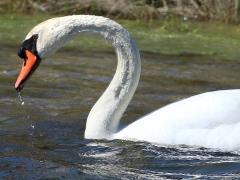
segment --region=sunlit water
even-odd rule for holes
[[[225,152],[215,149],[208,149],[200,147],[178,146],[171,146],[141,142],[135,142],[115,140],[111,141],[87,140],[83,138],[86,119],[90,109],[104,90],[112,78],[116,64],[116,58],[114,53],[90,52],[63,50],[54,56],[44,60],[37,71],[26,85],[20,98],[14,89],[14,83],[21,64],[15,53],[18,48],[1,46],[0,57],[0,170],[0,179],[91,179],[178,179],[186,178],[193,179],[240,178],[240,152]],[[202,56],[196,57],[170,56],[142,53],[142,77],[137,91],[121,122],[127,124],[155,109],[174,101],[202,92],[222,89],[239,88],[240,67],[238,61],[222,61]]]

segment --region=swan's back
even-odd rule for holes
[[[240,147],[240,140],[239,136],[240,128],[240,90],[224,90],[220,91],[210,92],[194,96],[171,104],[157,110],[131,124],[127,127],[115,135],[116,138],[122,139],[141,140],[164,144],[180,144],[195,145],[226,149],[231,149]]]

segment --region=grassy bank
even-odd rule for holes
[[[170,18],[163,21],[154,21],[146,22],[135,20],[115,20],[117,21],[130,31],[137,43],[141,51],[143,51],[173,55],[203,55],[212,56],[216,58],[240,60],[240,55],[239,51],[240,45],[240,26],[223,24],[218,22],[201,22],[183,21],[182,19]],[[18,46],[22,40],[30,29],[35,25],[44,20],[51,18],[51,15],[35,14],[37,15],[13,14],[0,14],[0,44]],[[100,38],[96,38],[82,37],[78,37],[78,38],[69,43],[66,48],[78,48],[86,50],[96,49],[105,50],[109,50],[111,47]]]

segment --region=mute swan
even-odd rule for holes
[[[15,88],[19,91],[22,89],[25,82],[38,66],[40,63],[41,59],[53,53],[65,44],[68,40],[81,33],[94,33],[102,35],[105,39],[111,43],[116,50],[118,61],[116,72],[111,82],[103,94],[92,108],[86,122],[85,138],[92,139],[118,139],[137,140],[163,144],[180,144],[201,146],[211,148],[217,148],[229,150],[235,150],[240,148],[240,90],[225,90],[205,93],[188,98],[171,104],[157,110],[139,119],[121,130],[119,128],[119,122],[137,87],[139,80],[141,68],[141,64],[139,52],[134,41],[127,30],[117,23],[107,18],[97,16],[85,15],[74,15],[69,16],[53,18],[39,24],[30,31],[23,42],[19,50],[18,54],[24,61],[22,68],[15,84]]]

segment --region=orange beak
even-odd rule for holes
[[[22,68],[16,81],[15,85],[15,89],[18,91],[19,91],[23,88],[24,84],[24,83],[30,76],[37,67],[39,63],[38,62],[37,58],[33,53],[28,50],[25,50],[25,53],[26,57],[24,62],[23,63]]]

